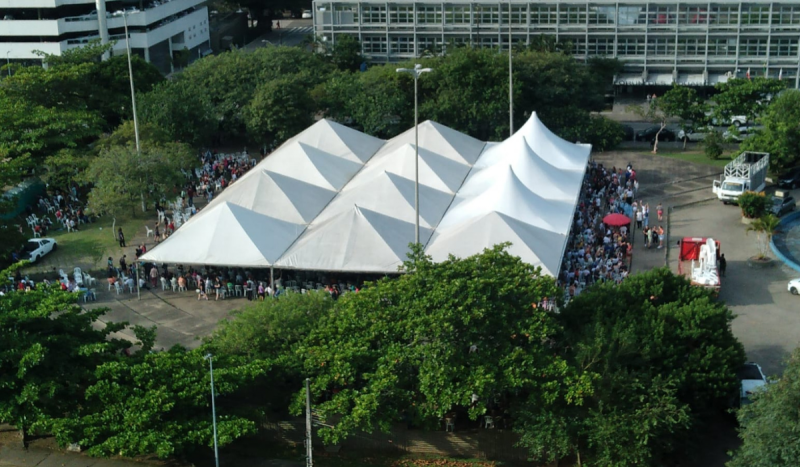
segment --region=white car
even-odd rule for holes
[[[788,284],[787,289],[787,290],[794,295],[800,295],[800,278],[799,278],[791,280]]]
[[[682,140],[686,139],[690,142],[699,142],[704,140],[709,132],[715,130],[710,127],[703,127],[695,130],[687,130],[689,131],[680,130],[678,134],[678,139],[682,141]]]
[[[54,239],[48,238],[36,238],[32,239],[29,239],[23,250],[23,256],[22,258],[30,261],[35,262],[47,254],[57,249],[57,243]]]
[[[762,368],[756,363],[748,362],[743,365],[738,372],[738,378],[741,382],[739,398],[739,406],[750,404],[752,402],[750,396],[761,388],[766,388],[768,382],[766,377],[763,372]]]
[[[301,16],[303,20],[304,19],[311,19],[312,17],[312,13],[310,10],[306,10],[304,11],[303,11]]]

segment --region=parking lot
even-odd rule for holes
[[[672,270],[677,272],[677,241],[684,236],[697,237],[713,237],[721,242],[721,250],[727,260],[727,275],[723,278],[720,299],[724,300],[736,315],[732,330],[745,347],[749,360],[758,362],[769,375],[777,375],[782,372],[783,361],[800,342],[800,297],[793,296],[786,290],[789,279],[799,276],[797,272],[777,260],[774,267],[767,269],[753,269],[747,266],[747,259],[757,253],[755,233],[746,234],[746,226],[741,223],[741,213],[739,207],[722,205],[719,201],[714,200],[675,209],[670,217],[669,263]],[[795,190],[794,197],[798,196],[800,190]]]

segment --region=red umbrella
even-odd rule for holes
[[[630,224],[631,220],[630,218],[622,214],[614,213],[615,214],[610,214],[604,217],[603,221],[606,225],[613,226],[621,226]]]

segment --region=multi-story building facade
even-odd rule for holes
[[[57,56],[70,49],[84,45],[93,39],[115,42],[113,54],[125,53],[124,17],[121,12],[126,11],[132,51],[155,65],[164,72],[172,71],[174,53],[188,48],[193,59],[209,51],[209,20],[205,0],[0,0],[0,60],[36,61],[42,59],[34,52],[38,50]]]
[[[625,64],[625,71],[616,77],[616,83],[622,85],[670,85],[674,83],[702,86],[724,81],[733,76],[767,76],[787,80],[790,86],[797,87],[800,76],[800,2],[775,0],[717,1],[572,0],[496,0],[492,1],[442,0],[314,0],[314,31],[322,40],[334,43],[340,34],[354,35],[361,42],[364,55],[374,61],[396,61],[417,57],[428,51],[440,52],[450,44],[464,43],[482,47],[493,47],[507,50],[510,34],[513,44],[530,44],[544,35],[569,46],[576,58],[616,57]]]

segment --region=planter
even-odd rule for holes
[[[750,218],[743,216],[741,218],[741,222],[746,225],[749,225],[753,222],[759,218]]]
[[[759,258],[755,256],[748,258],[747,263],[749,267],[756,269],[765,269],[773,267],[775,261],[771,258]]]

